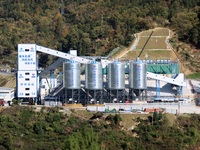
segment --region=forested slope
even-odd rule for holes
[[[150,0],[85,0],[5,0],[0,0],[0,47],[1,57],[4,57],[16,51],[18,43],[36,43],[40,45],[60,50],[66,52],[70,49],[77,49],[79,55],[105,55],[114,48],[120,46],[128,46],[133,39],[133,34],[140,31],[160,26],[161,27],[168,27],[177,33],[178,39],[186,43],[192,44],[195,48],[199,48],[200,30],[199,26],[200,24],[199,20],[200,0]],[[51,63],[47,55],[40,55],[41,64]],[[13,63],[10,59],[5,59],[0,62],[4,62]]]
[[[132,123],[133,129],[129,130],[124,129],[121,121],[122,121],[120,114],[103,114],[99,112],[95,114],[89,119],[85,119],[77,115],[76,111],[72,111],[71,116],[61,113],[62,109],[54,107],[55,108],[47,108],[43,107],[40,112],[33,108],[21,106],[15,106],[3,110],[0,114],[0,150],[22,150],[33,149],[42,150],[46,149],[51,150],[103,150],[165,150],[163,149],[172,150],[194,150],[200,148],[200,123],[200,115],[194,114],[179,116],[171,123],[167,114],[156,113],[150,114],[145,117],[139,117],[135,119],[130,119],[128,124]],[[130,115],[134,118],[133,114]],[[171,115],[170,120],[173,118]]]

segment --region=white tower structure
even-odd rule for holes
[[[39,81],[37,71],[38,66],[37,61],[36,48],[36,44],[18,44],[18,63],[17,82],[17,97],[21,99],[26,98],[31,98],[37,102],[38,91],[39,87]]]

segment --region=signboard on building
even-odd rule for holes
[[[36,70],[37,68],[37,61],[36,48],[36,44],[18,44],[18,70]]]

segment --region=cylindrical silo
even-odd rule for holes
[[[116,61],[113,63],[108,64],[108,88],[111,89],[115,90],[116,88],[116,90],[125,89],[125,64],[121,62]]]
[[[64,71],[63,78],[63,84],[66,89],[80,89],[80,63],[74,62],[75,61],[71,61],[63,63],[63,73]]]
[[[130,62],[129,65],[129,84],[130,88],[141,90],[147,89],[147,82],[146,71],[147,73],[146,63],[139,60],[135,61],[137,62]]]
[[[86,64],[86,69],[85,76],[86,74],[85,78],[86,78],[85,88],[89,90],[101,90],[103,87],[103,82],[102,78],[103,80],[102,71],[102,64],[99,62],[93,62],[90,64]]]

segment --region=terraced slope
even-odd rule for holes
[[[140,59],[154,59],[152,60],[166,59],[173,60],[173,61],[177,60],[177,58],[173,51],[171,46],[168,42],[171,35],[172,34],[170,30],[166,28],[155,28],[154,31],[141,56]],[[135,34],[135,39],[131,45],[127,48],[115,55],[114,56],[115,59],[124,60],[135,59],[139,54],[144,45],[152,31],[153,30],[149,30],[139,33]]]
[[[170,48],[167,48],[167,44],[165,44],[166,40],[166,37],[160,36],[161,37],[156,37],[155,36],[151,37],[151,38],[147,44],[145,49],[159,50],[163,50],[163,49],[165,50]],[[137,45],[136,49],[140,49],[138,50],[142,49],[148,38],[147,36],[145,37],[140,37],[139,41]]]

